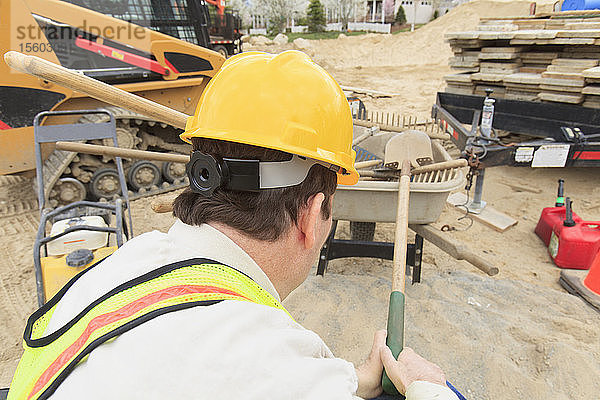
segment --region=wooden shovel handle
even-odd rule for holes
[[[361,161],[355,163],[354,165],[355,169],[363,169],[379,165],[383,163],[383,161],[378,159],[373,160]]]
[[[159,213],[163,213],[172,212],[173,210],[173,204],[174,198],[170,198],[172,199],[157,199],[151,202],[151,208],[154,212]]]
[[[56,149],[70,151],[87,154],[100,155],[133,159],[181,163],[188,163],[190,158],[189,155],[164,153],[131,149],[125,149],[116,147],[70,142],[56,142]]]
[[[399,184],[395,236],[393,264],[392,291],[399,291],[404,293],[405,289],[405,272],[407,251],[408,231],[408,217],[409,207],[410,185],[410,161],[406,160],[402,163],[401,174]]]
[[[455,159],[457,160],[452,160],[440,162],[418,167],[412,171],[412,175],[415,175],[430,172],[442,170],[447,169],[467,167],[468,163],[466,159]]]
[[[127,109],[152,118],[157,121],[166,123],[184,130],[188,115],[102,82],[70,69],[61,66],[35,56],[25,55],[15,51],[10,51],[4,54],[4,61],[15,70],[34,76],[87,95],[113,105]]]
[[[430,225],[425,225],[411,224],[410,228],[429,242],[433,244],[457,260],[465,260],[490,276],[498,274],[499,270],[493,263],[486,259],[475,253],[462,243],[455,238],[449,238],[441,232]]]
[[[408,221],[410,186],[410,170],[411,166],[409,160],[403,160],[399,184],[397,210],[394,249],[392,280],[392,290],[389,303],[386,344],[390,349],[396,358],[402,350],[404,342],[405,274],[408,236]],[[385,372],[382,377],[382,386],[385,392],[389,394],[398,394],[397,390]]]

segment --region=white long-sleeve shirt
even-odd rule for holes
[[[165,314],[144,323],[93,350],[87,359],[76,367],[50,398],[54,400],[82,398],[89,399],[283,399],[353,399],[359,382],[352,363],[335,357],[317,334],[302,327],[281,310],[249,302],[225,301],[214,305],[195,307]],[[49,323],[46,334],[59,329],[93,301],[120,284],[167,264],[193,258],[208,258],[242,271],[279,300],[279,296],[269,279],[251,257],[225,235],[209,225],[194,228],[177,220],[167,234],[155,231],[136,237],[117,250],[112,256],[82,276],[61,299]],[[407,390],[407,400],[457,399],[448,388],[416,381]]]

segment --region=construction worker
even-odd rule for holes
[[[446,386],[443,371],[406,348],[396,360],[385,344],[385,331],[377,332],[368,360],[358,368],[334,356],[318,335],[296,323],[280,303],[305,280],[330,230],[332,202],[337,183],[354,185],[358,178],[352,148],[352,121],[349,105],[336,81],[301,52],[290,51],[275,55],[253,52],[230,57],[205,89],[194,116],[189,118],[182,139],[192,144],[193,151],[187,169],[191,185],[173,202],[176,221],[167,233],[153,231],[131,239],[108,258],[80,274],[29,319],[25,333],[25,351],[11,385],[9,399],[241,399],[321,399],[372,398],[382,394],[381,377],[384,366],[394,385],[411,400],[457,399]]]

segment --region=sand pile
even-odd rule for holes
[[[469,399],[489,400],[502,399],[596,399],[600,389],[600,333],[598,329],[600,316],[575,297],[560,291],[513,280],[492,279],[476,274],[449,269],[445,271],[432,271],[432,265],[426,265],[423,283],[407,287],[406,332],[405,340],[408,345],[443,368],[449,380]],[[387,268],[380,276],[327,274],[323,278],[312,276],[284,302],[292,314],[305,326],[319,333],[330,346],[336,355],[357,363],[362,362],[371,346],[371,332],[385,327],[390,283],[391,269]],[[307,300],[313,304],[310,308],[306,308]]]
[[[414,32],[405,32],[393,35],[369,34],[360,36],[340,37],[340,39],[311,41],[312,49],[307,51],[321,64],[326,67],[342,68],[359,66],[363,67],[384,66],[410,66],[434,64],[439,65],[446,65],[452,53],[449,46],[444,41],[444,34],[448,32],[476,29],[480,17],[496,17],[520,15],[526,15],[529,11],[530,2],[520,1],[509,2],[487,1],[482,0],[462,4],[441,17],[418,29]],[[272,52],[277,52],[293,46],[289,44],[285,46],[267,46],[264,50]]]

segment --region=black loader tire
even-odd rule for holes
[[[213,47],[213,51],[217,52],[224,56],[226,58],[230,57],[229,56],[229,53],[226,47],[221,45],[218,45]]]

